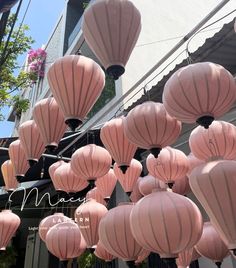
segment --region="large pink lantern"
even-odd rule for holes
[[[24,179],[25,175],[25,174],[29,168],[29,165],[26,158],[24,150],[19,139],[10,144],[9,149],[9,155],[13,165],[15,172],[16,177],[19,182]]]
[[[65,163],[61,165],[55,170],[55,171],[52,177],[52,180],[55,187],[56,185],[56,190],[64,191],[65,192],[70,193],[74,193],[79,192],[86,188],[88,185],[87,181],[82,178],[78,176],[72,171],[71,166],[69,163]]]
[[[157,191],[159,192],[154,192],[144,197],[138,202],[135,205],[131,213],[130,218],[132,234],[138,243],[143,247],[153,252],[159,253],[161,257],[171,262],[174,262],[174,258],[176,258],[178,253],[182,252],[184,250],[192,247],[197,243],[201,236],[203,223],[201,214],[198,208],[190,199],[175,193],[166,191]]]
[[[124,203],[126,204],[121,204],[117,207],[111,209],[101,221],[99,227],[99,237],[106,250],[110,252],[113,255],[125,261],[134,262],[138,257],[142,251],[142,247],[137,243],[133,236],[131,232],[130,223],[130,214],[134,206],[132,203]]]
[[[181,68],[172,75],[165,85],[163,93],[163,103],[168,113],[184,123],[192,123],[196,122],[207,129],[214,119],[220,117],[230,109],[236,98],[236,88],[233,76],[223,67],[217,64],[206,62],[201,62],[192,64],[185,67]]]
[[[216,161],[212,161],[197,167],[191,172],[189,179],[190,185],[193,192],[207,213],[213,225],[223,241],[230,250],[233,250],[234,254],[236,254],[236,230],[235,226],[236,220],[236,206],[234,205],[236,196],[235,192],[236,186],[236,162],[228,160],[220,160]]]
[[[187,176],[189,176],[192,170],[196,167],[200,165],[205,163],[205,161],[199,159],[192,154],[194,153],[190,153],[187,157],[188,158],[189,168],[188,173],[187,171]]]
[[[26,155],[26,157],[31,167],[32,166],[39,161],[39,159],[44,151],[45,147],[45,145],[42,139],[38,128],[36,124],[33,120],[28,120],[20,125],[19,130],[19,137],[24,150]]]
[[[64,117],[57,103],[53,97],[49,97],[49,98],[41,100],[35,104],[33,111],[33,117],[39,129],[42,138],[44,142],[46,147],[49,151],[53,151],[57,148],[61,138],[62,138],[64,134],[66,129],[66,125],[64,122]]]
[[[192,258],[193,248],[189,248],[191,249],[187,249],[183,251],[178,254],[178,259],[177,257],[176,261],[178,268],[189,268],[190,263],[192,262]]]
[[[214,121],[207,130],[200,126],[194,129],[191,133],[189,140],[189,145],[192,152],[196,157],[200,159],[205,161],[209,160],[224,159],[233,160],[231,159],[236,159],[236,127],[232,124],[222,121]]]
[[[72,258],[78,257],[82,254],[80,246],[81,244],[81,233],[79,227],[74,222],[70,221],[71,222],[65,222],[59,223],[53,226],[48,232],[46,236],[46,245],[49,251],[55,256],[61,260],[59,261],[66,261]]]
[[[18,181],[16,179],[13,165],[11,160],[7,160],[1,165],[1,169],[5,185],[5,190],[8,191],[14,191],[18,186]]]
[[[183,178],[187,173],[189,168],[189,165],[188,160],[185,154],[181,151],[170,147],[165,147],[160,153],[159,157],[157,158],[156,158],[151,154],[148,156],[146,162],[147,168],[150,174],[156,178],[157,178],[167,183],[170,188],[173,187],[174,182],[179,179]]]
[[[77,223],[86,242],[88,248],[92,248],[94,249],[97,244],[99,240],[98,231],[98,227],[101,220],[106,214],[108,210],[105,206],[99,203],[92,199],[92,200],[82,204],[76,209],[75,214],[75,218]]]
[[[21,221],[19,217],[10,210],[3,210],[0,214],[0,231],[1,235],[0,240],[0,248],[6,248],[11,239],[14,235],[19,226]]]
[[[133,188],[132,192],[129,198],[130,198],[131,201],[135,203],[143,197],[143,196],[139,189],[139,185],[140,181],[144,178],[140,177],[139,177]]]
[[[141,148],[150,149],[153,155],[157,157],[159,153],[162,148],[175,142],[179,135],[181,131],[181,122],[177,121],[176,119],[171,117],[166,111],[163,104],[149,101],[137,106],[130,111],[124,120],[124,126],[125,134],[130,141],[135,144]]]
[[[101,177],[97,179],[95,184],[98,190],[101,194],[104,199],[104,200],[108,201],[109,200],[112,193],[116,185],[117,181],[117,179],[115,175],[113,170],[111,168],[108,173],[102,177]]]
[[[53,185],[56,191],[60,191],[61,190],[60,181],[58,181],[54,178],[54,174],[57,168],[66,163],[62,160],[60,160],[56,162],[49,167],[48,171],[51,179],[53,183]]]
[[[142,165],[138,160],[134,159],[132,159],[130,165],[127,170],[125,174],[121,171],[116,163],[114,165],[114,172],[117,178],[125,192],[129,195],[130,195],[137,181],[141,174],[142,170]]]
[[[112,159],[110,155],[107,150],[101,147],[94,144],[90,144],[76,150],[71,159],[71,165],[72,169],[77,175],[86,179],[89,183],[93,185],[95,180],[98,178],[103,176],[108,173],[109,170],[112,163]]]
[[[106,250],[100,241],[99,241],[96,247],[94,254],[99,258],[105,261],[106,262],[111,262],[115,257]]]
[[[146,176],[142,178],[139,182],[139,189],[141,193],[145,196],[149,194],[151,194],[154,189],[158,190],[165,190],[167,188],[166,184],[162,181],[158,179],[157,179],[149,174],[149,175]]]
[[[88,201],[92,199],[93,199],[97,202],[105,206],[106,206],[106,202],[100,192],[97,187],[94,187],[94,188],[88,191],[86,195],[86,200]]]
[[[215,229],[210,222],[206,222],[205,224],[204,222],[203,232],[201,238],[196,245],[195,248],[199,254],[200,253],[203,256],[212,260],[217,266],[217,267],[221,267],[221,263],[222,263],[224,258],[229,254],[229,251],[226,246],[221,239],[219,235]]]
[[[111,155],[114,160],[122,171],[124,173],[125,173],[130,164],[131,161],[134,156],[137,146],[130,142],[127,138],[124,133],[124,127],[123,123],[124,117],[119,117],[121,118],[116,118],[109,121],[105,123],[103,127],[101,128],[100,137],[103,143]]]
[[[104,73],[99,65],[91,59],[83,56],[73,55],[67,55],[56,60],[51,66],[47,74],[49,84],[55,99],[64,114],[66,124],[74,131],[82,122],[95,103],[102,91],[105,84],[105,77]]]
[[[118,0],[107,0],[109,1],[101,0],[103,1],[96,2],[86,9],[84,13],[84,19],[82,25],[83,34],[87,43],[106,70],[108,74],[112,76],[114,79],[118,79],[125,71],[125,66],[136,43],[141,29],[141,17],[140,13],[131,1],[127,0],[126,1]]]
[[[45,242],[46,240],[46,236],[49,230],[55,225],[59,223],[67,222],[71,222],[72,220],[64,215],[63,213],[55,213],[52,215],[48,216],[41,220],[41,221],[39,225],[39,235],[41,239]]]

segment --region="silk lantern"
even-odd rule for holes
[[[187,176],[184,176],[184,177],[177,180],[175,182],[172,188],[173,192],[178,193],[176,194],[186,195],[191,192],[191,189],[189,184],[189,180]]]
[[[166,111],[163,104],[149,101],[142,104],[138,105],[130,111],[124,120],[124,126],[125,134],[130,141],[140,147],[140,148],[149,149],[154,156],[157,157],[161,149],[166,146],[170,145],[176,141],[181,131],[181,122],[170,116]]]
[[[30,166],[32,166],[37,163],[39,159],[44,151],[45,145],[42,139],[38,128],[36,124],[33,120],[28,120],[20,125],[19,130],[19,137],[24,150],[28,161]]]
[[[94,254],[99,258],[105,261],[106,262],[111,262],[115,257],[106,250],[100,241],[99,241],[96,247]]]
[[[73,131],[80,125],[95,103],[103,90],[105,83],[105,75],[101,68],[96,62],[89,58],[83,56],[73,55],[67,55],[56,60],[49,69],[47,75],[48,81],[52,92],[55,99],[62,111],[65,118],[65,122],[71,129]]]
[[[177,257],[176,261],[178,268],[189,268],[191,261],[192,263],[192,258],[193,248],[189,248],[191,249],[187,249],[183,251],[178,254],[178,259]]]
[[[86,188],[88,185],[87,181],[77,175],[72,171],[70,163],[65,163],[61,165],[60,165],[55,171],[52,178],[53,184],[58,188],[55,190],[60,190],[65,192],[68,193],[74,193],[79,192]]]
[[[146,162],[147,168],[150,174],[156,178],[157,178],[165,182],[171,188],[172,188],[175,181],[179,179],[184,177],[187,173],[189,168],[189,165],[188,160],[185,154],[181,151],[170,147],[166,147],[161,151],[159,156],[156,158],[151,154],[148,156]]]
[[[1,165],[1,169],[4,181],[5,186],[5,190],[10,192],[15,190],[18,186],[18,182],[15,177],[15,174],[13,165],[11,160],[7,160]]]
[[[115,175],[113,170],[111,169],[110,169],[107,174],[97,179],[95,184],[98,190],[104,199],[105,201],[109,201],[110,197],[111,196],[114,189],[116,185],[117,179]]]
[[[21,143],[19,139],[10,144],[9,147],[9,155],[11,160],[15,171],[15,175],[18,181],[20,182],[24,180],[25,174],[29,168],[29,165],[26,158],[24,150]]]
[[[124,127],[123,123],[124,117],[119,117],[121,118],[116,118],[109,121],[105,123],[100,132],[100,137],[104,145],[111,155],[114,160],[122,171],[124,173],[125,173],[130,164],[131,161],[134,156],[137,146],[130,142],[125,135],[124,131]]]
[[[108,74],[117,80],[125,71],[125,66],[136,43],[141,29],[141,17],[140,13],[131,1],[125,0],[126,1],[118,0],[107,0],[109,1],[102,0],[94,3],[85,10],[82,25],[83,34],[88,45],[105,68]]]
[[[189,168],[188,173],[187,171],[187,176],[189,176],[190,175],[192,170],[196,167],[200,165],[205,163],[205,161],[199,159],[192,154],[194,153],[190,153],[187,157],[188,158]]]
[[[223,260],[229,253],[229,251],[226,246],[221,239],[219,235],[215,229],[210,222],[205,222],[203,228],[203,232],[201,238],[195,246],[196,251],[199,253],[203,256],[210,259],[215,263],[217,267],[221,267]]]
[[[88,248],[93,249],[94,249],[98,242],[99,241],[98,230],[99,223],[101,220],[106,214],[108,210],[105,206],[99,203],[92,199],[91,200],[86,202],[82,204],[76,209],[75,214],[75,218],[77,223],[86,242]]]
[[[61,190],[60,181],[58,184],[58,181],[54,178],[54,174],[57,168],[66,163],[62,160],[60,160],[51,165],[50,166],[48,170],[50,177],[52,181],[54,187],[56,191],[60,191]]]
[[[14,212],[13,214],[11,210],[2,210],[0,213],[0,231],[1,235],[0,240],[0,248],[6,248],[6,247],[17,230],[21,222],[20,218]]]
[[[142,170],[142,165],[138,160],[134,159],[132,159],[130,165],[127,170],[125,174],[121,171],[116,163],[114,165],[114,172],[117,178],[125,192],[130,196],[131,193],[137,181],[141,174]]]
[[[236,207],[234,204],[235,197],[236,179],[236,162],[229,160],[219,160],[217,161],[212,161],[197,167],[192,171],[189,178],[190,186],[193,192],[207,213],[213,225],[223,241],[230,250],[233,250],[234,254],[236,254],[236,230],[235,226],[236,220]]]
[[[130,215],[132,210],[134,206],[132,203],[122,203],[117,207],[113,208],[109,210],[105,216],[101,221],[99,225],[99,237],[106,250],[110,252],[113,255],[129,263],[129,267],[133,267],[135,261],[138,257],[142,251],[142,247],[137,243],[133,236],[131,232],[130,223]]]
[[[143,197],[143,196],[139,189],[139,185],[140,181],[144,178],[140,177],[139,177],[133,188],[132,192],[130,196],[131,197],[129,197],[132,202],[135,203]]]
[[[194,129],[191,133],[189,140],[189,145],[192,152],[196,157],[202,160],[207,161],[207,160],[226,159],[231,160],[236,159],[236,127],[232,124],[222,121],[214,121],[207,130],[200,126]]]
[[[163,103],[168,113],[184,123],[192,123],[196,122],[200,125],[208,128],[215,118],[220,117],[230,109],[234,102],[236,97],[236,88],[233,76],[223,67],[217,64],[206,62],[199,62],[181,68],[174,73],[165,84],[163,95]]]
[[[93,199],[97,202],[105,206],[106,206],[106,202],[100,192],[97,187],[96,187],[92,189],[87,192],[86,196],[86,200],[89,201],[89,200]]]
[[[35,104],[33,111],[33,117],[39,129],[42,138],[45,144],[45,146],[48,150],[50,152],[54,151],[58,146],[58,145],[66,130],[66,125],[64,122],[64,117],[57,103],[53,97],[51,97],[41,100]]]
[[[110,155],[107,150],[101,147],[94,144],[90,144],[76,150],[72,156],[71,161],[71,165],[72,169],[77,175],[86,179],[93,187],[95,180],[99,177],[101,177],[108,173],[109,170],[112,163],[112,159]]]
[[[152,193],[153,190],[156,189],[165,190],[167,188],[166,184],[162,181],[158,179],[157,179],[149,174],[149,175],[143,177],[139,182],[139,189],[141,193],[145,196]]]
[[[175,263],[175,259],[179,253],[186,249],[193,247],[197,243],[201,236],[203,223],[201,214],[198,208],[190,199],[175,193],[166,191],[161,191],[157,192],[154,192],[144,197],[135,204],[130,216],[131,227],[132,233],[135,239],[142,247],[151,251],[152,252],[157,252],[170,265]]]

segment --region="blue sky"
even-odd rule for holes
[[[31,48],[39,48],[42,44],[46,44],[49,37],[52,32],[55,25],[59,16],[63,10],[66,2],[65,0],[31,0],[31,2],[24,22],[29,25],[30,29],[29,33],[35,41]],[[8,121],[0,122],[0,137],[10,137],[15,123],[6,122]],[[19,16],[19,24],[21,19],[25,12],[27,6],[30,0],[23,0],[22,8],[21,8]],[[9,108],[5,108],[3,112],[6,117],[9,112]],[[24,56],[19,59],[19,64],[22,64],[25,58]],[[15,7],[12,11],[14,12]]]

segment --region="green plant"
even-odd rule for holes
[[[88,268],[94,267],[93,266],[95,263],[95,258],[94,254],[91,253],[87,251],[84,251],[86,252],[82,254],[78,259],[79,267]]]
[[[16,264],[17,253],[13,246],[10,246],[5,249],[7,250],[1,251],[0,252],[0,268],[7,268],[11,267],[11,266]]]
[[[30,102],[29,101],[28,99],[23,99],[18,95],[17,95],[12,98],[12,106],[14,106],[14,109],[17,116],[20,117],[20,115],[23,113],[21,112],[26,112],[29,107]]]

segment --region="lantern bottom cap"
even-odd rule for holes
[[[113,65],[109,67],[106,70],[107,74],[115,80],[119,80],[117,79],[125,72],[125,68],[123,66],[119,65]]]
[[[51,144],[49,144],[45,146],[46,149],[48,153],[52,153],[56,151],[54,150],[56,150],[58,146],[54,144],[55,145]]]
[[[163,148],[155,147],[150,149],[151,154],[153,154],[155,158],[157,158],[159,154],[162,149]]]
[[[210,115],[206,115],[204,116],[203,116],[197,119],[196,122],[197,123],[201,126],[202,126],[206,129],[208,129],[212,122],[214,121],[214,117]]]
[[[28,162],[30,166],[31,167],[32,167],[39,162],[35,159],[29,159]]]
[[[73,132],[77,129],[76,128],[82,124],[82,121],[80,119],[74,118],[69,118],[71,119],[67,119],[65,122]]]
[[[131,261],[126,261],[126,263],[128,266],[130,268],[137,267],[135,265],[135,261],[133,260]]]
[[[109,202],[110,198],[111,197],[107,197],[103,198],[105,202]]]
[[[90,187],[92,190],[95,186],[95,179],[89,179],[88,182],[90,186]]]
[[[223,262],[218,261],[214,263],[216,264],[216,266],[220,268],[222,263]]]
[[[19,183],[23,182],[25,180],[25,176],[23,175],[16,175],[16,178]]]
[[[120,165],[119,167],[123,174],[125,174],[129,166],[130,165]]]

